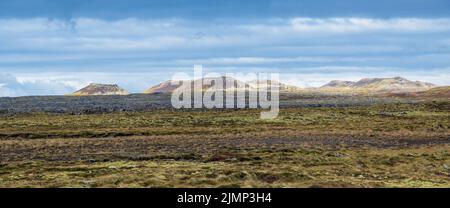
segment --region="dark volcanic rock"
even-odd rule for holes
[[[158,109],[172,109],[170,94],[132,94],[124,96],[38,96],[10,98],[0,98],[0,114],[15,114],[39,112],[75,114],[97,114],[115,112],[136,112],[153,110]],[[339,107],[362,106],[382,103],[415,102],[409,99],[401,100],[397,99],[378,98],[370,97],[342,96],[324,96],[320,95],[316,96],[297,94],[280,94],[280,108],[297,107]]]

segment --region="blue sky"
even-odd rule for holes
[[[361,0],[323,1],[263,0],[254,1],[220,0],[168,0],[164,1],[140,0],[57,0],[0,0],[0,96],[53,95],[69,93],[91,82],[116,83],[133,92],[140,92],[153,85],[170,78],[175,72],[191,72],[194,64],[202,64],[208,72],[279,72],[284,82],[304,87],[319,86],[333,79],[357,80],[366,77],[383,77],[402,76],[410,79],[427,81],[442,85],[450,85],[450,0],[383,0],[377,1]]]

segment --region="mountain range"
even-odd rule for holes
[[[217,77],[215,78],[205,78],[193,81],[193,83],[197,83],[203,80],[202,89],[204,90],[211,87],[215,80],[222,79],[223,83],[223,86],[215,86],[221,89],[227,90],[236,89],[258,89],[263,83],[267,83],[269,86],[278,85],[280,92],[304,92],[332,94],[363,93],[378,94],[401,94],[403,93],[410,94],[423,92],[438,87],[431,83],[416,81],[411,81],[402,77],[384,78],[365,78],[358,81],[348,81],[334,80],[320,87],[312,88],[301,88],[274,81],[252,80],[254,81],[245,82],[229,77]],[[86,87],[70,95],[126,95],[130,93],[128,92],[117,85],[91,84]],[[147,94],[159,94],[170,93],[181,86],[181,81],[176,81],[170,80],[151,87],[143,92]]]
[[[334,80],[323,86],[315,88],[302,88],[277,82],[265,81],[268,85],[278,85],[281,92],[305,92],[328,93],[374,93],[378,94],[383,93],[419,92],[428,90],[437,86],[433,84],[419,81],[411,81],[401,77],[396,77],[392,78],[365,78],[355,82],[353,81],[346,81]],[[171,85],[171,81],[167,81],[150,88],[144,92],[147,93],[170,93],[179,87],[179,85]],[[247,82],[243,82],[232,78],[227,78],[228,82],[234,82],[238,83],[238,86],[249,86],[250,89],[256,89],[264,82],[261,80],[255,80]],[[211,80],[218,79],[216,78],[203,78],[204,87],[208,87],[209,85],[204,83],[210,83]],[[232,87],[232,84],[227,85]]]

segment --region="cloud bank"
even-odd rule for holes
[[[39,18],[31,19],[0,19],[0,32],[2,39],[2,49],[42,50],[49,51],[98,51],[119,52],[128,50],[137,51],[155,51],[175,49],[201,49],[219,47],[236,47],[240,48],[249,46],[274,45],[290,45],[296,41],[305,41],[313,38],[312,42],[325,41],[319,38],[327,37],[331,40],[324,40],[333,43],[344,36],[357,38],[357,41],[370,40],[375,36],[384,36],[391,38],[397,38],[407,36],[411,38],[428,38],[423,34],[432,36],[441,34],[443,38],[450,30],[450,19],[445,18],[431,19],[404,18],[386,19],[351,18],[336,18],[318,19],[310,18],[270,19],[247,23],[243,22],[222,23],[189,21],[177,19],[146,20],[130,18],[112,21],[97,19],[80,18],[68,20],[63,20]]]

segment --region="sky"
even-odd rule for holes
[[[389,77],[400,76],[413,80],[427,81],[440,85],[450,85],[450,1],[446,0],[295,0],[260,0],[254,1],[220,0],[66,0],[0,0],[0,96],[57,95],[68,94],[90,83],[118,84],[131,92],[138,93],[160,82],[171,79],[172,75],[178,72],[192,73],[194,64],[202,64],[206,72],[229,73],[248,72],[279,73],[282,82],[302,87],[316,87],[333,80],[357,80],[368,77]]]

